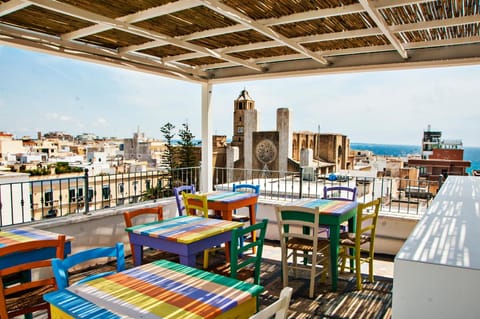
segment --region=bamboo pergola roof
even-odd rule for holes
[[[414,68],[434,66],[480,64],[480,0],[474,0],[357,0],[180,0],[176,1],[162,0],[0,0],[0,44],[9,45],[157,74],[190,81],[215,83],[242,80],[368,70]]]

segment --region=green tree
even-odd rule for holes
[[[174,139],[175,134],[173,131],[175,128],[175,126],[169,122],[162,126],[160,130],[166,142],[166,150],[163,154],[161,159],[161,163],[163,167],[166,167],[171,170],[174,166],[174,147],[172,143],[173,137]]]
[[[189,128],[188,123],[181,124],[183,128],[179,130],[180,143],[179,157],[180,163],[180,167],[191,167],[198,166],[198,161],[195,155],[195,148],[196,144],[194,140],[194,136],[191,132]]]

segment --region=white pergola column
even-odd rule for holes
[[[202,120],[201,127],[201,131],[202,145],[201,149],[202,155],[200,182],[200,192],[208,192],[213,190],[213,147],[212,134],[213,136],[211,109],[211,101],[212,87],[211,83],[202,83],[202,97],[201,120]]]

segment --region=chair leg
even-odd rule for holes
[[[347,248],[341,247],[339,254],[340,254],[341,262],[341,272],[342,274],[345,270],[346,263],[347,257]]]
[[[361,290],[362,289],[362,285],[361,266],[361,262],[360,258],[361,256],[359,247],[358,249],[355,249],[355,267],[357,286],[357,290]]]
[[[282,259],[282,271],[283,287],[289,286],[288,285],[288,266],[287,255],[284,255]]]
[[[373,268],[373,262],[374,260],[373,255],[369,257],[369,281],[372,282],[374,281]]]
[[[209,252],[208,250],[204,250],[203,267],[205,269],[207,269],[209,265]]]

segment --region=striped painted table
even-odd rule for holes
[[[208,208],[214,211],[221,216],[222,219],[228,220],[232,220],[232,215],[234,210],[245,207],[249,208],[249,220],[252,225],[256,223],[256,209],[259,195],[255,193],[247,192],[219,191],[216,191],[207,193]],[[229,257],[229,246],[226,244],[226,252],[227,260]],[[254,242],[256,239],[256,232],[252,232],[251,235]],[[199,201],[198,204],[202,204]]]
[[[170,219],[139,225],[127,228],[126,231],[130,233],[130,241],[133,246],[136,266],[141,264],[143,257],[143,246],[149,247],[173,253],[179,254],[180,262],[185,265],[195,267],[196,261],[196,255],[204,250],[229,241],[231,240],[231,231],[236,228],[242,227],[244,223],[235,222],[219,219],[212,219],[194,216],[181,216]]]
[[[295,206],[314,209],[320,213],[320,224],[328,226],[330,231],[330,256],[331,258],[330,265],[337,265],[340,230],[340,226],[343,222],[348,221],[348,229],[353,232],[355,231],[356,221],[357,202],[337,200],[319,199],[300,199],[286,204],[286,206]],[[331,266],[332,290],[336,292],[338,279],[338,267]]]
[[[107,319],[130,318],[168,319],[235,318],[247,318],[255,312],[258,295],[263,291],[263,287],[179,264],[165,260],[160,260],[88,282],[72,286],[66,289],[46,294],[43,298],[51,304],[52,319],[89,319],[98,318]]]
[[[29,227],[21,227],[23,228],[18,228],[0,231],[0,250],[5,247],[19,243],[38,240],[53,239],[57,239],[59,234]],[[25,252],[10,254],[4,257],[0,257],[0,269],[24,263],[30,261],[48,258],[55,257],[56,253],[55,249],[51,248],[46,248],[46,249],[33,252],[23,253]],[[66,236],[65,249],[65,255],[70,254],[71,252],[71,242],[74,238],[70,236]]]

